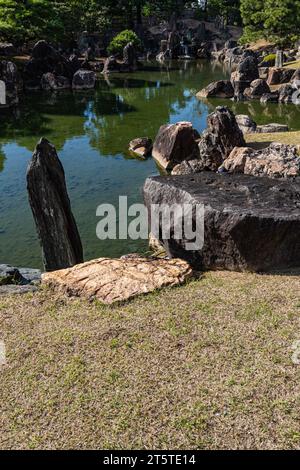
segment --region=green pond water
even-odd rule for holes
[[[147,251],[147,242],[142,240],[110,240],[100,241],[96,236],[96,226],[99,219],[95,216],[98,204],[107,203],[118,205],[118,196],[127,195],[129,204],[142,202],[142,186],[147,176],[160,173],[153,159],[141,160],[132,158],[127,150],[129,141],[135,137],[146,136],[154,138],[160,125],[188,119],[201,132],[206,126],[206,117],[217,105],[226,104],[236,113],[250,114],[259,125],[270,122],[287,123],[291,129],[300,129],[300,108],[293,105],[279,106],[275,104],[264,106],[257,102],[237,103],[227,100],[200,101],[195,97],[195,93],[213,80],[227,78],[230,72],[220,66],[201,61],[172,62],[169,66],[148,65],[146,70],[132,74],[111,75],[108,82],[101,78],[96,90],[83,93],[64,92],[57,94],[35,93],[26,95],[16,111],[0,115],[0,263],[7,263],[19,266],[41,267],[41,253],[27,197],[26,186],[26,169],[33,150],[40,137],[44,136],[55,145],[65,170],[68,189],[74,214],[80,231],[86,260],[103,256],[120,256],[126,253]]]

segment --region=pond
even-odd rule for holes
[[[154,138],[160,125],[183,120],[191,121],[198,132],[206,128],[206,117],[217,105],[226,104],[236,113],[250,114],[259,125],[270,122],[287,123],[291,129],[300,129],[300,109],[293,105],[262,105],[258,102],[235,103],[229,100],[200,101],[195,97],[195,93],[212,81],[229,77],[230,72],[219,65],[201,61],[184,61],[166,65],[148,64],[144,71],[128,74],[111,75],[108,81],[102,77],[95,91],[80,93],[65,92],[57,94],[34,93],[24,96],[19,108],[13,112],[0,116],[0,263],[31,267],[41,267],[41,250],[37,239],[35,227],[28,202],[26,187],[26,169],[37,141],[43,136],[55,145],[65,170],[68,189],[74,214],[80,231],[86,260],[103,256],[120,256],[126,253],[147,251],[147,242],[142,240],[110,240],[100,241],[96,236],[96,209],[99,204],[108,203],[118,206],[118,196],[127,195],[129,204],[142,201],[142,188],[145,177],[160,173],[153,159],[141,160],[132,157],[127,150],[129,141],[136,137],[146,136]]]

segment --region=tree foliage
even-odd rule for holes
[[[270,39],[281,44],[293,42],[299,37],[300,17],[300,0],[241,0],[241,13],[244,25],[243,43],[263,38]]]
[[[198,12],[199,18],[210,19],[221,17],[225,24],[241,24],[241,17],[244,25],[243,41],[247,42],[263,37],[274,40],[279,43],[290,42],[299,37],[300,15],[300,0],[201,0],[195,1],[183,0],[23,0],[0,0],[0,40],[10,40],[17,43],[37,39],[48,39],[58,42],[62,42],[74,39],[80,31],[99,32],[107,30],[113,25],[116,18],[121,22],[124,29],[135,29],[141,22],[143,16],[156,16],[162,19],[168,19],[174,11],[180,15],[185,8],[193,6]]]
[[[110,54],[114,54],[121,53],[126,45],[131,41],[136,48],[140,48],[141,46],[141,42],[137,35],[133,31],[129,30],[124,30],[114,37],[108,47],[108,51]]]

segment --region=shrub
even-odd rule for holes
[[[277,55],[276,54],[272,54],[272,53],[267,55],[263,58],[262,62],[267,64],[268,62],[269,66],[271,63],[271,65],[275,65],[276,56]]]
[[[123,50],[126,45],[130,42],[134,43],[133,44],[136,48],[140,48],[141,46],[141,42],[137,35],[132,31],[130,30],[124,30],[114,37],[108,47],[108,53],[111,54],[117,54],[122,53]]]

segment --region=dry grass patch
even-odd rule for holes
[[[279,142],[285,144],[296,145],[300,145],[300,131],[288,131],[290,132],[270,133],[261,133],[245,134],[244,136],[246,141],[251,147],[258,148],[269,146],[268,145],[273,142]]]
[[[300,68],[300,60],[296,60],[296,61],[289,62],[284,64],[284,67],[295,69],[296,69]]]
[[[220,272],[212,272],[179,288],[169,289],[137,299],[126,305],[111,307],[56,295],[46,289],[34,294],[0,298],[0,339],[5,341],[8,364],[0,369],[0,448],[65,449],[69,448],[82,449],[94,448],[107,449],[213,449],[291,449],[300,448],[300,386],[299,367],[291,361],[293,341],[300,339],[300,279],[298,275],[274,276]]]

